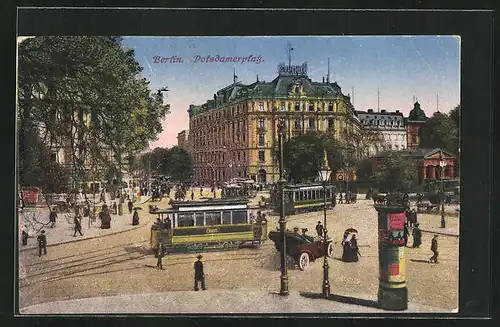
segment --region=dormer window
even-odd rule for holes
[[[264,104],[265,103],[261,102],[259,104],[259,111],[264,111]]]
[[[297,102],[295,104],[295,111],[300,111],[300,104],[301,103]]]
[[[328,111],[333,111],[333,104],[334,103],[330,102],[328,104]]]
[[[314,104],[312,103],[310,103],[308,108],[310,112],[311,111],[314,111]]]
[[[283,102],[281,104],[281,111],[286,111],[286,104],[287,103]]]

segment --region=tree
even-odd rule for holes
[[[416,183],[417,177],[417,173],[412,161],[411,158],[404,156],[400,153],[391,151],[388,155],[380,164],[373,176],[381,190],[386,190],[389,192],[401,192],[410,191]]]
[[[186,183],[191,179],[193,171],[193,161],[189,153],[183,148],[177,146],[173,146],[168,152],[165,163],[163,166],[165,170],[172,180],[182,183]]]
[[[365,158],[358,163],[356,167],[356,176],[361,180],[367,180],[371,179],[372,175],[373,175],[372,162],[369,158]]]
[[[332,172],[331,176],[335,176],[337,171],[342,167],[343,158],[340,146],[332,137],[326,134],[314,132],[309,132],[305,134],[297,136],[288,140],[284,145],[284,159],[285,169],[288,175],[288,178],[297,183],[305,183],[313,181],[318,178],[318,172],[321,168],[323,164],[323,151],[326,150],[330,168]]]
[[[458,130],[454,121],[447,114],[439,112],[435,112],[431,118],[429,118],[421,130],[420,147],[425,148],[440,148],[456,154],[458,150]]]
[[[72,176],[77,182],[103,178],[104,173],[111,168],[117,169],[119,179],[123,168],[121,157],[140,151],[162,131],[161,121],[169,110],[163,103],[163,88],[153,95],[148,88],[149,82],[139,75],[142,69],[135,59],[133,50],[122,48],[120,37],[78,37],[42,36],[26,40],[19,45],[19,102],[20,140],[29,140],[24,134],[27,128],[32,127],[48,147],[58,146],[69,150],[66,163],[74,172]],[[29,146],[24,142],[20,142],[20,147]],[[27,154],[20,148],[20,155]]]

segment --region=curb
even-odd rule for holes
[[[460,237],[460,235],[459,234],[455,234],[443,232],[429,230],[423,229],[419,229],[423,232],[432,233],[442,235],[454,237]]]

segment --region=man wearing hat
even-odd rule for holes
[[[24,228],[22,230],[22,245],[25,246],[27,245],[29,235],[27,231],[28,227],[27,225],[24,225]]]
[[[47,241],[46,237],[45,232],[46,231],[42,230],[40,235],[37,237],[39,252],[39,257],[41,257],[42,252],[42,248],[45,256],[47,253],[46,244],[47,246]]]
[[[201,284],[202,290],[206,290],[205,283],[205,277],[203,269],[203,264],[201,260],[202,259],[202,255],[198,255],[197,258],[198,259],[194,264],[195,275],[194,278],[194,290],[197,291],[199,290],[198,285],[199,281]]]
[[[163,244],[161,243],[160,242],[158,246],[157,261],[157,268],[162,270],[164,269],[162,263],[162,259],[165,254],[165,250]]]
[[[431,262],[438,263],[438,244],[437,240],[438,236],[439,235],[435,234],[431,242],[431,251],[433,252],[433,256],[429,259],[430,261]]]
[[[50,223],[51,221],[51,226],[49,227],[53,228],[55,226],[57,217],[56,208],[57,207],[55,207],[50,210],[49,219]]]
[[[413,245],[411,245],[415,248],[419,248],[419,247],[421,244],[421,231],[419,228],[419,223],[416,223],[414,228],[413,229],[412,233],[413,239]]]

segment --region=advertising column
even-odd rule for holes
[[[378,303],[382,308],[390,310],[407,310],[408,296],[405,275],[405,266],[406,260],[405,255],[404,226],[406,222],[405,208],[401,206],[392,206],[378,205],[375,207],[378,212],[379,246],[379,280]]]

